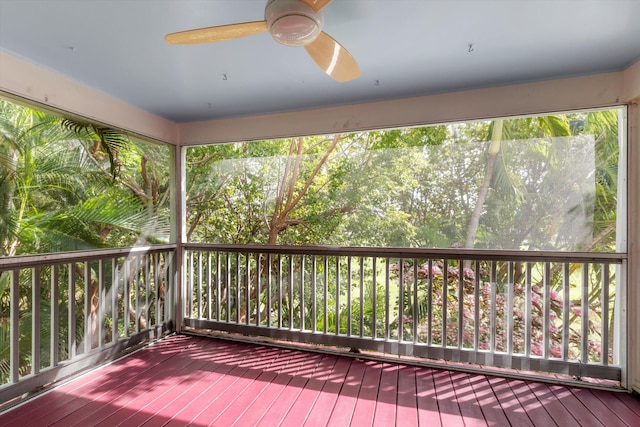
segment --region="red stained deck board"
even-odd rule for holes
[[[151,346],[67,383],[0,415],[0,425],[38,427],[61,421],[60,425],[150,426],[163,425],[222,425],[251,426],[350,425],[360,427],[375,425],[391,426],[430,425],[492,425],[578,426],[583,425],[640,426],[640,398],[626,394],[516,380],[356,359],[349,357],[306,352],[214,339],[184,336],[170,336]]]
[[[313,372],[307,371],[305,374],[311,375],[304,388],[300,393],[294,403],[296,409],[293,411],[289,411],[282,421],[282,425],[301,426],[307,419],[311,410],[315,403],[324,385],[328,379],[338,359],[336,356],[331,356],[327,355],[322,357],[314,367]],[[237,425],[251,425],[241,423]]]
[[[329,377],[323,386],[321,391],[308,415],[307,419],[304,425],[309,427],[316,426],[325,426],[333,409],[339,393],[352,361],[353,360],[340,357],[336,362]]]
[[[9,425],[49,425],[68,414],[72,413],[75,409],[81,408],[101,395],[110,391],[109,386],[122,380],[124,376],[131,378],[138,376],[143,376],[152,369],[159,362],[165,361],[174,355],[194,344],[195,340],[183,336],[179,336],[158,343],[101,368],[57,388],[33,401],[28,402],[17,411],[11,411],[2,418]]]
[[[464,426],[464,420],[460,408],[456,399],[455,391],[450,377],[451,373],[447,371],[441,371],[439,370],[434,372],[433,378],[442,425],[447,427],[452,426]]]
[[[164,391],[160,391],[153,393],[147,393],[135,400],[130,400],[118,410],[96,425],[109,427],[120,424],[136,426],[141,425],[164,407],[178,400],[175,412],[191,401],[195,393],[199,394],[206,384],[213,384],[227,372],[231,369],[227,363],[238,357],[238,348],[221,342],[215,352],[207,352],[201,355],[189,353],[196,361],[179,381],[175,381],[171,386],[165,387]]]
[[[254,379],[259,375],[259,370],[268,367],[271,362],[273,357],[280,350],[264,347],[259,347],[247,357],[239,362],[236,367],[217,383],[215,388],[211,392],[200,396],[175,415],[172,420],[168,425],[182,426],[198,418],[202,419],[202,413],[211,414],[215,409],[228,402],[232,399]],[[162,411],[161,416],[171,416],[172,414]],[[155,425],[152,419],[148,424]]]
[[[288,415],[298,400],[302,391],[307,385],[321,359],[321,355],[317,354],[310,359],[310,364],[303,364],[298,367],[291,379],[284,387],[275,403],[268,408],[259,421],[260,426],[273,426],[280,425],[282,420]]]
[[[321,356],[316,354],[312,368],[306,364],[300,367],[296,375],[291,378],[278,397],[278,400],[271,405],[263,415],[259,422],[259,425],[270,426],[280,425],[284,417],[289,413],[298,397],[308,382],[320,361]]]
[[[486,426],[487,424],[474,392],[472,383],[470,382],[469,375],[459,372],[451,372],[450,376],[453,386],[459,408],[465,424],[465,426]]]
[[[535,426],[546,427],[555,425],[554,421],[538,398],[536,394],[532,393],[525,381],[517,380],[509,380],[508,382],[511,390],[520,403]]]
[[[262,394],[271,382],[290,364],[296,364],[303,363],[309,358],[304,355],[291,351],[285,351],[280,354],[280,357],[260,374],[257,379],[246,388],[243,392],[239,394],[235,400],[224,409],[215,417],[213,417],[212,423],[217,423],[220,425],[229,425],[237,420]]]
[[[305,374],[309,372],[310,366],[315,366],[321,357],[316,356],[312,358],[306,357],[302,359],[297,358],[291,363],[287,364],[275,377],[255,399],[249,407],[236,419],[232,425],[243,426],[248,426],[257,425],[272,405],[279,403],[279,398],[282,392],[300,370]]]
[[[358,421],[358,426],[371,426],[373,423],[381,375],[382,369],[382,363],[374,362],[365,362],[366,368],[353,415],[353,419]]]
[[[580,427],[580,425],[574,417],[567,410],[562,403],[562,402],[557,399],[547,384],[541,383],[527,383],[527,385],[530,390],[540,401],[543,407],[549,414],[557,425],[563,427]]]
[[[526,427],[528,426],[533,427],[533,424],[517,398],[513,393],[508,383],[508,379],[495,377],[487,378],[498,401],[504,413],[512,425],[516,425]]]
[[[224,393],[214,399],[194,418],[189,422],[198,425],[206,425],[211,421],[219,420],[221,415],[241,396],[250,393],[251,386],[255,385],[264,374],[260,374],[258,369],[248,369],[244,374],[233,383],[230,387],[226,389]],[[226,425],[234,420],[225,417],[220,425]],[[179,425],[182,420],[169,424],[170,425]],[[263,369],[268,369],[268,366],[264,366]]]
[[[419,369],[416,373],[416,384],[418,411],[418,421],[420,426],[427,425],[437,427],[442,425],[439,412],[437,399],[433,377],[433,369]]]
[[[407,427],[418,426],[417,409],[416,372],[416,368],[411,366],[400,366],[398,370],[398,389],[396,417],[396,424]]]
[[[597,420],[585,405],[573,395],[571,391],[566,387],[554,385],[549,385],[549,388],[566,409],[578,422],[581,426],[588,425],[598,427],[605,426],[601,422]]]
[[[640,395],[636,394],[632,395],[627,393],[615,393],[614,396],[628,407],[628,409],[637,416],[640,417]],[[608,392],[597,390],[599,391],[593,391],[603,398],[603,401],[608,401],[607,396],[611,396]]]
[[[374,422],[373,425],[385,427],[391,425],[395,425],[396,417],[396,399],[398,380],[398,365],[385,363],[382,367],[380,386],[378,393]]]
[[[509,425],[509,422],[486,376],[478,375],[470,375],[469,379],[485,419],[489,425],[497,425],[495,426]]]
[[[591,390],[585,389],[571,388],[569,389],[572,393],[600,422],[608,427],[625,427],[627,426],[612,408],[602,402],[593,394]]]
[[[329,420],[329,425],[342,426],[348,426],[351,422],[352,415],[355,407],[365,371],[365,365],[361,361],[355,360],[352,362],[342,387],[339,393]]]
[[[149,395],[148,391],[152,390],[156,393],[160,393],[165,389],[174,385],[177,379],[198,368],[196,359],[189,357],[183,357],[178,354],[171,356],[177,359],[167,363],[165,369],[154,369],[146,375],[138,375],[113,385],[109,391],[97,397],[80,409],[50,425],[64,427],[76,425],[93,425],[98,423],[113,414],[120,408],[132,403],[136,404],[139,399]],[[200,340],[188,349],[191,353],[200,350],[207,345],[206,340]]]
[[[272,364],[267,368],[251,383],[229,404],[214,417],[211,417],[213,423],[218,423],[221,425],[229,425],[237,420],[251,404],[255,401],[256,397],[261,395],[267,387],[276,377],[281,366]]]
[[[632,395],[625,393],[617,393],[613,394],[598,390],[594,390],[591,392],[604,403],[624,422],[631,427],[640,426],[640,396],[636,395]]]

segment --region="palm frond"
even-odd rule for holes
[[[78,138],[83,139],[98,140],[102,148],[109,158],[111,172],[113,177],[117,177],[120,170],[121,164],[119,157],[119,153],[127,147],[130,143],[129,138],[121,132],[111,128],[73,119],[62,119],[61,126],[65,129],[74,133]]]

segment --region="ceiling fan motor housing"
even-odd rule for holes
[[[265,8],[265,17],[268,31],[275,40],[283,45],[296,47],[299,46],[305,46],[313,42],[322,31],[323,21],[323,16],[321,11],[316,12],[309,6],[303,2],[298,0],[269,0]]]

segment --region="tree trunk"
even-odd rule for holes
[[[467,250],[475,247],[475,240],[480,219],[492,180],[495,169],[496,161],[500,150],[500,146],[502,138],[503,124],[503,120],[497,120],[492,123],[491,134],[491,141],[487,153],[487,161],[484,178],[481,186],[479,190],[477,201],[469,224],[465,246]]]

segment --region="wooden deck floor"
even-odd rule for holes
[[[640,426],[640,399],[628,394],[551,385],[433,369],[367,361],[334,355],[325,355],[207,338],[176,335],[170,337],[116,362],[78,378],[0,415],[0,426],[89,426],[158,426],[163,425],[272,426],[347,426],[463,426],[487,425],[498,426]]]

